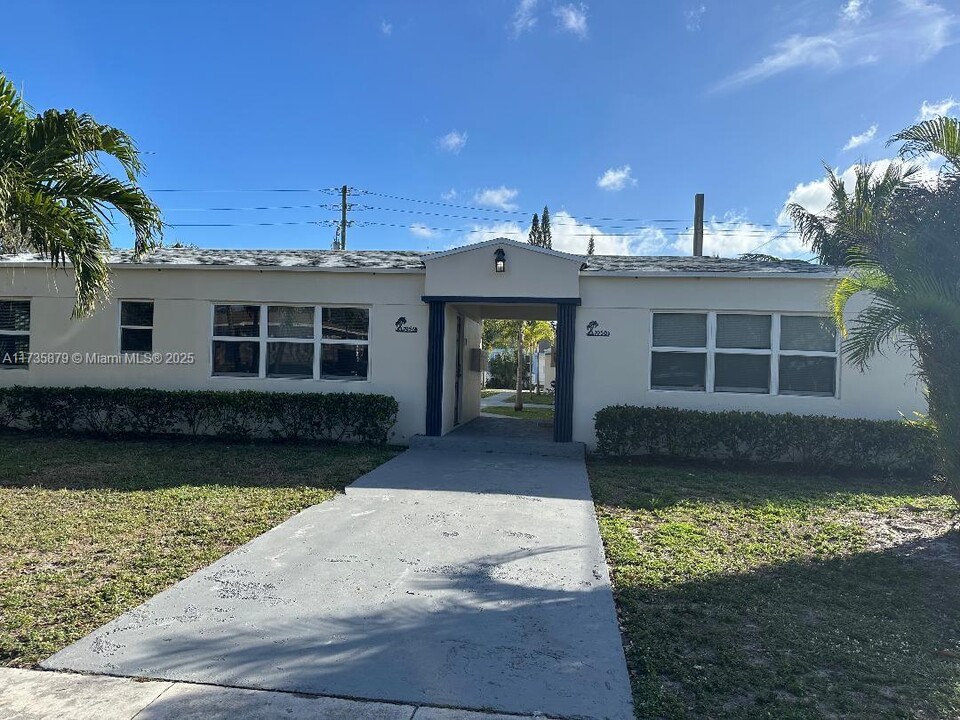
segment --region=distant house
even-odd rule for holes
[[[386,392],[399,400],[398,441],[417,434],[440,435],[479,415],[480,323],[483,318],[525,318],[557,321],[556,345],[538,357],[536,373],[556,386],[555,440],[594,442],[593,414],[604,406],[620,403],[706,409],[735,409],[891,419],[925,407],[907,357],[888,351],[865,375],[840,362],[838,335],[826,317],[823,301],[838,278],[834,269],[795,261],[761,262],[702,257],[578,256],[500,239],[437,253],[390,251],[233,251],[160,248],[136,263],[128,251],[112,256],[113,300],[88,320],[71,321],[72,285],[68,275],[52,273],[42,259],[30,255],[0,256],[0,384],[249,389],[301,392]]]

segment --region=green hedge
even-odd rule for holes
[[[250,391],[167,391],[141,388],[59,387],[13,387],[0,388],[0,426],[17,427],[48,433],[80,432],[106,436],[171,434],[212,435],[236,439],[271,437],[279,439],[348,440],[383,444],[389,439],[398,411],[398,402],[391,396],[359,393],[281,393]]]
[[[659,407],[617,405],[604,408],[595,414],[598,454],[614,456],[654,456],[696,460],[716,460],[749,463],[791,463],[817,471],[860,470],[930,476],[936,468],[936,443],[931,429],[919,423],[903,421],[883,421],[737,411],[711,412]]]

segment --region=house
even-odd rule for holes
[[[86,320],[71,320],[73,278],[32,255],[0,256],[0,385],[140,386],[169,389],[377,392],[395,396],[400,408],[395,439],[401,442],[416,434],[441,435],[479,415],[481,321],[484,317],[555,320],[555,440],[594,442],[593,413],[607,405],[623,403],[713,410],[734,409],[892,419],[926,407],[908,358],[892,350],[879,357],[866,374],[841,362],[838,336],[825,314],[825,300],[839,275],[831,268],[795,261],[767,262],[705,257],[579,256],[500,239],[441,252],[381,251],[230,251],[163,248],[135,262],[130,252],[117,252],[111,259],[113,290],[111,301]]]

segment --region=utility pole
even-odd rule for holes
[[[703,256],[703,231],[704,209],[704,193],[697,193],[695,196],[695,210],[694,223],[693,246],[693,256]]]
[[[339,244],[339,249],[345,250],[347,246],[347,204],[348,186],[344,184],[341,189],[341,220]]]

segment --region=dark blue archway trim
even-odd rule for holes
[[[442,416],[444,349],[445,321],[445,302],[434,300],[429,302],[428,356],[427,361],[427,388],[425,434],[429,436],[440,436],[442,432]]]
[[[577,306],[573,304],[558,304],[557,310],[556,367],[554,430],[554,442],[571,442],[573,429],[574,360]]]

